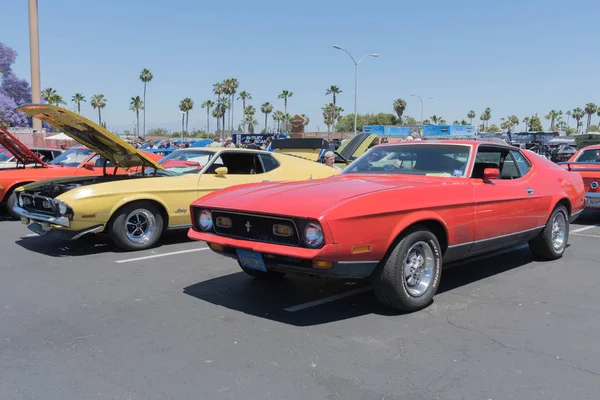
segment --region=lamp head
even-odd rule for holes
[[[370,56],[375,57],[379,57],[380,55],[376,53],[375,54],[371,54]]]
[[[341,49],[339,50],[343,49],[341,47],[337,45],[333,45],[333,48],[337,49]]]

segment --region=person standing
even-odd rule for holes
[[[325,164],[328,166],[338,170],[341,170],[341,168],[335,165],[335,153],[331,151],[327,151],[324,156]]]

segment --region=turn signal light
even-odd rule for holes
[[[330,261],[313,261],[313,268],[318,269],[331,269],[333,263]]]
[[[213,243],[208,243],[209,246],[212,250],[217,251],[225,251],[225,247],[219,244]]]
[[[371,245],[369,244],[367,245],[365,245],[353,246],[351,250],[352,254],[366,253],[371,251]]]

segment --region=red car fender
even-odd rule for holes
[[[448,242],[450,242],[450,238],[448,226],[438,214],[430,210],[424,210],[422,211],[411,212],[404,215],[398,222],[395,229],[390,234],[387,247],[389,252],[391,246],[392,246],[401,233],[411,226],[423,221],[437,221],[443,228]],[[450,245],[452,243],[446,243],[446,245]],[[443,246],[443,242],[439,244]]]

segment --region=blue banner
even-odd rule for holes
[[[376,134],[380,136],[403,136],[405,137],[411,134],[411,127],[393,126],[384,126],[380,125],[378,126],[363,126],[362,133],[372,134]]]
[[[474,126],[436,125],[425,125],[423,128],[423,134],[425,137],[448,136],[475,136],[476,130]]]

